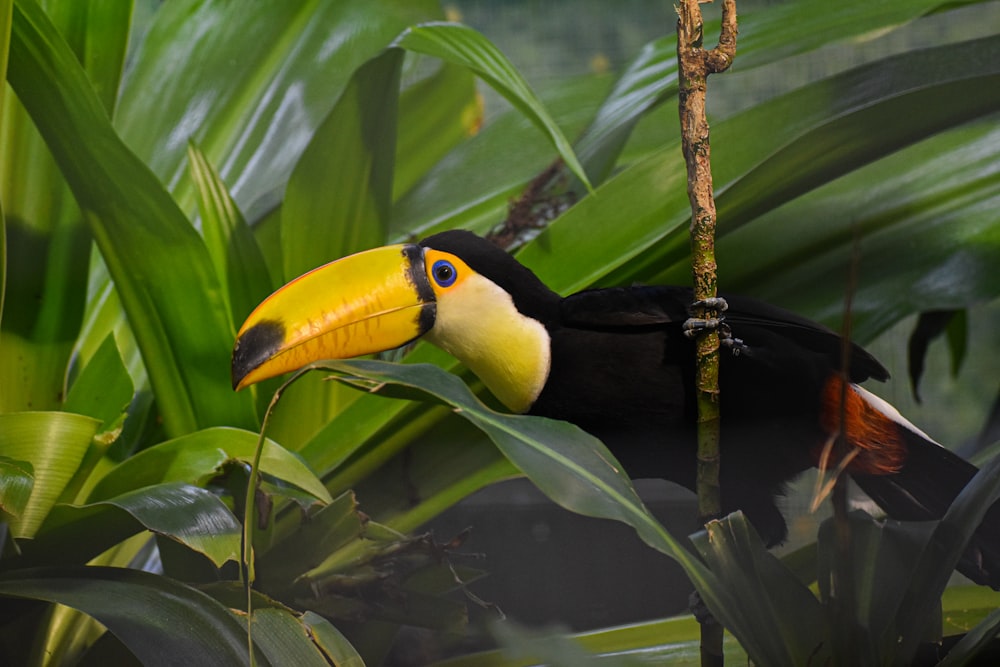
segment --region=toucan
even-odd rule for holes
[[[694,489],[696,468],[695,348],[690,332],[692,290],[684,287],[639,285],[585,290],[562,298],[505,250],[468,231],[454,230],[435,234],[417,243],[385,246],[339,259],[298,277],[261,302],[238,331],[232,357],[232,380],[235,390],[323,359],[340,359],[390,350],[422,338],[450,353],[478,376],[493,395],[511,411],[569,421],[603,441],[632,478],[664,478]],[[826,444],[840,432],[852,457],[846,469],[858,486],[893,519],[938,520],[978,469],[935,441],[858,383],[889,378],[885,367],[858,345],[843,346],[840,335],[814,321],[753,299],[724,293],[726,335],[720,363],[721,431],[721,493],[724,512],[742,509],[769,546],[782,542],[788,530],[776,503],[787,482],[819,462]],[[976,583],[1000,587],[1000,508],[991,508],[957,568]]]

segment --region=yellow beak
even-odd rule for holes
[[[435,298],[424,267],[423,249],[415,245],[393,245],[358,253],[320,267],[292,281],[272,294],[253,311],[238,333],[232,356],[232,384],[236,390],[323,359],[342,359],[400,347],[424,334],[433,326],[436,314]]]

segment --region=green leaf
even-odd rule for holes
[[[400,74],[404,53],[397,49],[389,49],[366,63],[353,74],[341,96],[315,133],[298,162],[289,180],[281,213],[280,234],[285,279],[290,279],[323,264],[358,251],[385,244],[391,204]],[[308,377],[305,382],[292,387],[287,401],[275,415],[272,425],[274,435],[294,448],[308,439],[357,395],[334,383],[322,383]]]
[[[434,165],[464,140],[476,134],[482,122],[483,110],[480,99],[476,92],[474,77],[466,68],[445,62],[431,75],[406,88],[400,96],[398,135],[393,183],[393,201],[397,200],[411,189],[416,182]]]
[[[188,145],[188,158],[193,181],[198,191],[198,205],[201,217],[201,230],[218,278],[223,285],[233,322],[240,322],[265,297],[274,289],[263,255],[249,227],[220,177],[199,148],[193,142]]]
[[[299,529],[276,544],[256,560],[255,569],[257,576],[256,583],[264,590],[272,590],[275,585],[286,585],[298,576],[323,562],[330,554],[349,542],[359,540],[363,530],[362,519],[353,493],[345,492],[329,504],[302,521]]]
[[[271,664],[284,665],[328,667],[330,663],[326,659],[324,652],[315,644],[308,627],[297,617],[285,610],[274,608],[264,608],[253,611],[252,630],[255,643],[267,657]]]
[[[860,280],[852,304],[853,335],[863,342],[910,313],[970,306],[1000,294],[1000,279],[992,268],[1000,259],[1000,231],[989,216],[1000,201],[1000,189],[995,160],[981,149],[1000,138],[994,117],[938,135],[839,179],[721,238],[716,251],[722,282],[835,325],[841,318],[847,269],[860,249],[857,270]],[[808,290],[794,290],[791,285],[810,285]],[[856,251],[854,241],[856,233],[861,240]],[[816,221],[808,225],[801,224],[802,219]]]
[[[490,41],[474,30],[461,24],[435,23],[411,27],[395,42],[397,46],[467,67],[475,73],[509,101],[547,136],[569,168],[589,188],[589,182],[570,144],[527,83],[508,60]]]
[[[908,588],[896,613],[897,654],[903,662],[911,659],[919,643],[925,637],[927,619],[934,617],[934,612],[939,608],[941,595],[967,544],[988,510],[1000,497],[1000,456],[986,464],[966,486],[949,508],[945,515],[936,525],[919,556]]]
[[[340,257],[385,243],[392,192],[400,73],[404,53],[391,48],[365,64],[354,73],[340,98],[318,129],[297,164],[289,181],[281,216],[281,237],[286,280]]]
[[[823,661],[825,652],[829,650],[825,624],[825,611],[811,591],[767,549],[743,514],[737,513],[706,525],[706,531],[694,536],[693,541],[719,582],[731,592],[733,601],[740,605],[739,616],[743,623],[726,628],[736,635],[754,663],[796,665],[815,660]]]
[[[70,387],[65,406],[68,411],[90,416],[101,421],[104,431],[110,431],[121,426],[125,410],[133,397],[134,389],[129,374],[122,361],[114,336],[109,334]]]
[[[228,385],[228,356],[233,334],[221,289],[202,241],[150,170],[119,140],[80,66],[45,16],[31,0],[15,0],[9,80],[46,141],[76,197],[107,264],[138,341],[168,431],[176,435],[217,423],[250,425],[255,421],[249,395],[233,394]]]
[[[388,46],[408,25],[441,17],[440,4],[432,0],[358,0],[254,3],[250,5],[194,0],[178,0],[160,5],[122,90],[116,124],[125,140],[171,190],[183,211],[194,210],[194,192],[185,167],[186,142],[194,140],[230,187],[231,194],[252,224],[279,202],[289,175],[306,145],[343,90],[353,72]]]
[[[0,575],[0,595],[59,603],[79,610],[97,619],[121,640],[143,664],[152,667],[184,664],[197,665],[242,666],[248,664],[246,625],[227,609],[205,594],[168,578],[136,570],[99,567],[54,567],[15,571]],[[258,655],[257,665],[271,664]]]
[[[0,364],[6,371],[0,375],[0,411],[62,409],[66,369],[80,324],[86,295],[87,264],[90,256],[90,238],[79,211],[61,174],[18,98],[7,94],[0,123],[0,172],[5,174],[0,190],[7,216],[5,242],[10,245],[5,268],[7,280]],[[102,112],[111,113],[128,39],[131,2],[49,2],[48,14],[86,71],[87,77],[101,92]],[[0,7],[4,71],[6,67],[13,4],[5,1]]]
[[[165,482],[178,481],[201,486],[219,474],[226,463],[234,461],[252,462],[259,434],[237,429],[217,427],[203,430],[158,444],[127,459],[110,471],[95,487],[90,495],[89,502],[106,500],[135,489]],[[331,502],[331,498],[323,485],[300,459],[272,441],[265,440],[261,460],[261,472],[289,483],[311,494],[322,502]]]
[[[718,585],[712,573],[677,540],[666,531],[647,510],[612,455],[601,442],[571,424],[543,418],[499,413],[484,406],[458,378],[434,366],[425,364],[395,364],[376,361],[357,360],[316,364],[312,366],[345,374],[337,379],[376,391],[383,385],[399,385],[405,389],[425,392],[446,403],[486,433],[503,453],[547,496],[565,508],[584,515],[621,521],[634,528],[643,541],[674,559],[683,567],[713,613],[729,628],[736,625],[728,615],[733,606],[727,589]]]
[[[831,5],[823,0],[807,0],[753,9],[739,16],[740,32],[736,71],[742,73],[795,54],[819,48],[833,41],[844,41],[872,31],[892,29],[943,5],[940,0],[893,0],[877,3],[844,2]],[[676,37],[672,34],[648,43],[626,67],[590,124],[575,144],[576,151],[595,184],[602,182],[611,171],[625,143],[638,121],[649,111],[677,95]],[[706,35],[718,34],[719,20],[712,20],[706,24]],[[676,136],[676,123],[668,131]]]
[[[513,108],[491,120],[474,136],[459,145],[433,167],[395,204],[392,223],[392,240],[404,241],[446,229],[459,227],[485,233],[503,219],[511,200],[516,199],[528,183],[553,164],[554,157],[550,143],[538,140],[538,130],[527,117]],[[605,77],[584,77],[553,86],[539,92],[547,109],[567,136],[577,135],[592,118],[611,81]]]
[[[16,520],[22,516],[29,502],[34,482],[33,468],[29,462],[15,460],[6,456],[0,456],[0,512]]]
[[[131,491],[107,500],[78,506],[56,505],[31,542],[24,549],[26,563],[53,565],[83,564],[119,542],[145,529],[172,539],[205,556],[218,567],[239,557],[241,525],[218,496],[201,488],[178,482],[170,482]]]
[[[364,663],[361,657],[347,639],[332,625],[324,618],[308,610],[301,618],[302,623],[306,626],[316,643],[328,658],[338,667],[364,667]]]
[[[87,416],[57,412],[0,414],[0,455],[9,459],[28,462],[33,467],[34,483],[30,498],[19,520],[12,522],[11,531],[17,537],[32,537],[57,500],[71,482],[91,444],[100,422]]]
[[[738,226],[808,190],[937,131],[1000,107],[1000,71],[995,51],[1000,47],[999,38],[989,38],[886,59],[808,86],[713,126],[713,152],[720,221],[720,266],[724,268],[721,246]],[[689,280],[687,222],[689,215],[683,163],[675,146],[670,146],[627,168],[555,221],[517,256],[554,290],[566,293],[603,281],[619,285],[635,280],[656,283]],[[758,229],[754,237],[760,242],[781,237]],[[785,286],[807,284],[782,275]],[[554,256],[573,256],[574,262],[556,261]],[[759,257],[739,248],[748,258]],[[826,229],[820,225],[810,225],[808,229]],[[842,225],[851,222],[838,214]],[[839,284],[830,288],[842,294]]]

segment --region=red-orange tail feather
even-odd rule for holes
[[[859,450],[847,468],[857,485],[892,518],[906,521],[939,520],[957,496],[977,472],[977,468],[953,452],[933,441],[886,403],[858,386],[844,383],[838,375],[832,377],[824,387],[821,419],[824,430],[831,435],[839,434],[842,423],[847,447]],[[958,566],[958,570],[977,583],[1000,590],[1000,505],[993,505],[971,540]]]

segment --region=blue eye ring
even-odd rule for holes
[[[431,274],[435,281],[440,287],[445,288],[449,287],[454,284],[457,278],[457,272],[453,264],[446,260],[436,260],[432,266]]]

